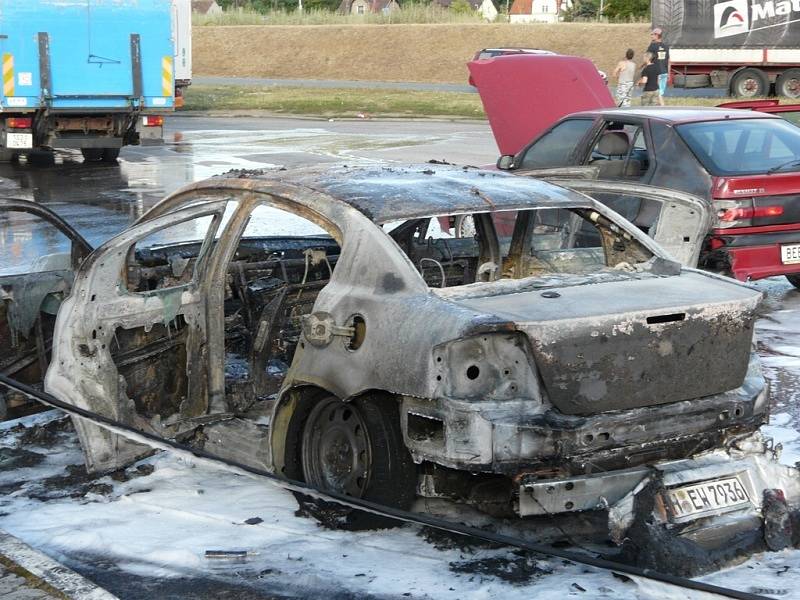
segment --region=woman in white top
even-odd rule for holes
[[[613,76],[617,78],[616,100],[619,107],[629,107],[631,104],[631,95],[633,87],[636,68],[635,62],[633,61],[634,53],[634,49],[627,49],[625,56],[625,60],[621,60],[616,66],[613,72]]]

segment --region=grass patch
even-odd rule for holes
[[[277,113],[309,116],[349,118],[372,117],[459,117],[484,118],[483,108],[478,94],[447,92],[438,92],[372,89],[327,89],[271,86],[267,87],[247,86],[210,86],[192,85],[187,91],[185,97],[185,110],[261,110]]]
[[[420,118],[431,117],[484,119],[485,114],[478,94],[469,93],[416,91],[376,89],[337,89],[273,86],[213,86],[191,85],[186,92],[184,110],[215,111],[258,110],[289,115],[314,116],[328,118],[397,117]],[[680,98],[668,97],[665,102],[669,106],[715,106],[721,103],[736,100],[732,98]],[[638,107],[638,98],[633,98],[633,106]]]
[[[316,25],[385,24],[478,23],[484,22],[483,18],[475,12],[462,13],[445,9],[435,4],[410,3],[403,3],[403,9],[386,13],[367,13],[362,15],[344,14],[322,9],[307,9],[302,12],[281,10],[269,11],[265,13],[247,9],[229,10],[217,15],[203,15],[194,13],[192,17],[192,25],[201,26],[272,25]]]

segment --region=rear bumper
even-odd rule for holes
[[[545,410],[528,400],[478,401],[403,397],[401,424],[406,444],[416,462],[429,461],[453,469],[518,476],[531,473],[545,472],[569,475],[630,468],[720,447],[728,436],[755,431],[766,420],[769,392],[756,355],[752,353],[744,382],[740,387],[721,394],[656,406],[606,412],[588,416],[565,415],[552,409]]]
[[[781,257],[781,246],[789,244],[800,244],[800,227],[796,230],[749,234],[739,234],[723,233],[718,230],[710,237],[708,247],[721,246],[707,252],[701,259],[702,266],[716,270],[731,272],[736,279],[743,281],[761,279],[774,276],[800,273],[800,263],[783,264]]]
[[[546,517],[561,513],[592,510],[607,517],[607,536],[622,547],[624,560],[643,566],[691,576],[720,567],[749,553],[766,549],[781,550],[793,544],[800,502],[800,470],[778,463],[780,451],[758,433],[731,441],[724,449],[697,454],[688,459],[658,462],[644,468],[551,481],[533,479],[521,482],[519,489],[519,511],[521,516]]]

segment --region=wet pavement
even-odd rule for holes
[[[125,147],[118,163],[84,163],[79,151],[60,151],[54,155],[36,156],[16,164],[0,164],[0,177],[11,181],[0,184],[0,195],[34,200],[51,208],[73,226],[95,247],[121,231],[167,194],[186,184],[234,169],[248,169],[363,161],[382,161],[423,162],[432,159],[472,165],[492,164],[497,158],[497,150],[487,124],[483,122],[379,121],[366,120],[350,121],[273,118],[223,118],[173,117],[168,120],[165,133],[166,145],[159,147]],[[65,250],[66,240],[35,219],[27,219],[25,223],[0,221],[0,274],[24,272],[36,257]]]
[[[118,164],[84,163],[78,152],[59,152],[53,160],[33,160],[0,165],[0,178],[10,179],[10,184],[0,183],[0,193],[40,201],[62,216],[96,247],[125,228],[165,195],[188,183],[234,169],[308,165],[339,162],[376,161],[424,162],[432,159],[464,164],[483,165],[493,163],[498,153],[486,122],[379,121],[327,121],[292,119],[175,117],[169,120],[166,145],[155,148],[125,148]],[[800,352],[797,345],[800,332],[800,294],[781,277],[756,284],[768,295],[763,316],[758,322],[759,348],[773,391],[773,411],[784,431],[800,431]],[[67,565],[124,597],[274,598],[275,587],[261,595],[253,590],[248,577],[235,572],[228,583],[178,578],[156,578],[121,574],[113,563],[77,555],[66,558]],[[21,269],[40,255],[58,251],[63,243],[35,223],[0,222],[0,273],[9,268]]]

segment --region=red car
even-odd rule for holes
[[[576,57],[521,55],[469,62],[470,75],[479,91],[501,154],[497,167],[524,175],[542,175],[568,166],[572,177],[583,169],[588,177],[623,181],[684,191],[706,200],[713,216],[697,266],[749,281],[783,274],[800,289],[800,129],[776,115],[728,108],[648,107],[617,108],[607,88],[601,84],[590,61]],[[656,224],[647,216],[655,214],[644,198],[609,196],[595,196],[646,230]]]

